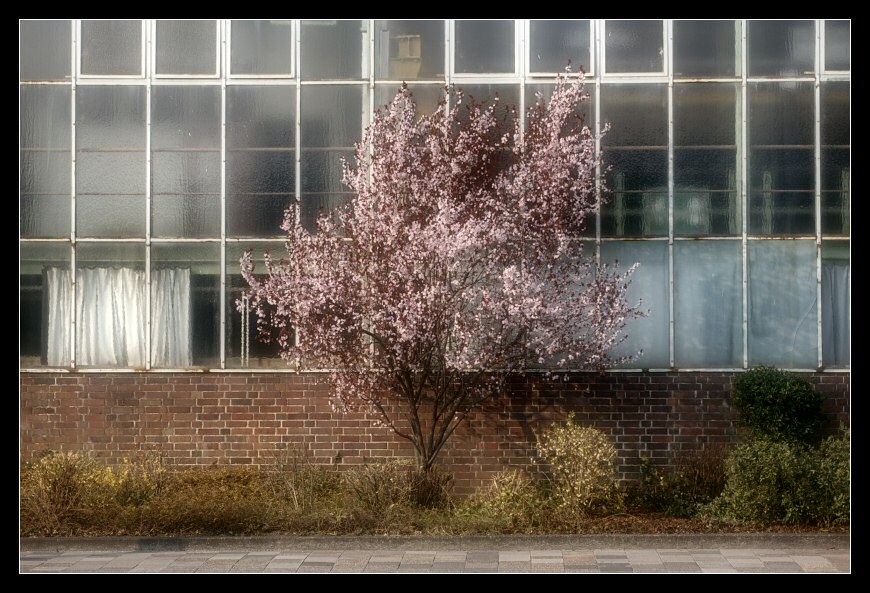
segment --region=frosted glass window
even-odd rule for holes
[[[642,310],[649,310],[649,316],[630,321],[626,326],[627,340],[613,351],[614,356],[632,355],[642,350],[642,355],[635,361],[622,366],[629,368],[665,368],[669,367],[668,294],[668,275],[667,244],[663,242],[614,242],[608,241],[601,244],[601,262],[611,264],[618,261],[621,270],[625,270],[638,261],[640,265],[633,276],[628,293],[628,303],[635,304],[642,299]]]
[[[24,81],[51,81],[66,80],[70,78],[71,64],[70,54],[71,48],[71,28],[69,20],[19,21],[19,80]]]
[[[76,93],[76,146],[78,150],[88,149],[105,150],[131,148],[145,149],[145,89],[140,86],[123,85],[113,86],[87,86],[78,86]]]
[[[736,43],[735,21],[686,21],[678,20],[673,22],[674,72],[675,76],[710,77],[718,77],[733,76],[739,73],[735,49]]]
[[[76,229],[79,237],[114,238],[145,237],[146,205],[144,196],[130,195],[100,195],[78,194],[76,202]]]
[[[469,73],[513,73],[515,69],[515,28],[514,21],[478,21],[460,20],[455,23],[454,71],[461,74]]]
[[[850,199],[851,144],[850,131],[850,82],[823,82],[821,88],[821,229],[824,235],[848,235],[850,231],[851,204]]]
[[[850,32],[851,22],[844,20],[829,20],[825,22],[825,70],[832,71],[849,71],[851,68],[850,55]]]
[[[437,108],[439,102],[443,97],[444,86],[438,85],[410,84],[407,89],[411,92],[411,98],[415,102],[418,114],[432,114]],[[377,84],[375,88],[375,109],[382,108],[388,104],[394,99],[400,88],[400,85],[389,83]]]
[[[814,241],[750,241],[748,253],[749,261],[749,364],[753,366],[763,364],[787,368],[815,368],[817,364],[817,334],[818,304],[816,298],[816,247]]]
[[[81,74],[92,75],[142,75],[142,22],[137,20],[83,20],[81,24]]]
[[[378,80],[396,80],[443,79],[445,75],[444,62],[444,21],[384,21],[380,20],[375,22],[375,75]]]
[[[238,306],[248,285],[241,275],[239,261],[245,251],[251,249],[255,265],[255,273],[266,273],[263,254],[269,251],[277,260],[287,255],[283,242],[242,242],[227,244],[226,249],[226,339],[226,367],[231,368],[287,368],[288,364],[280,357],[280,349],[277,343],[277,333],[273,330],[270,335],[271,343],[264,343],[259,336],[256,313],[249,307],[242,307],[241,313]]]
[[[552,73],[565,71],[566,67],[570,65],[573,72],[586,71],[591,72],[591,64],[589,55],[590,41],[590,21],[550,20],[531,20],[530,25],[530,45],[529,68],[531,72]]]
[[[284,210],[294,200],[296,159],[295,152],[295,87],[287,86],[245,86],[227,88],[227,232],[232,236],[279,236],[283,234],[280,228]]]
[[[292,20],[234,20],[231,24],[231,47],[230,70],[232,75],[290,75],[292,71]]]
[[[304,86],[302,90],[302,104],[301,141],[303,147],[337,147],[352,148],[353,144],[360,140],[362,132],[362,88],[355,86]]]
[[[737,168],[736,135],[736,108],[737,86],[729,84],[676,84],[674,88],[674,217],[675,233],[679,235],[735,235],[741,232],[739,200],[736,179]]]
[[[850,245],[849,241],[824,241],[822,245],[822,302],[823,362],[826,367],[850,367],[851,339],[851,266]]]
[[[813,21],[759,21],[754,20],[747,23],[748,65],[748,75],[753,76],[793,76],[812,75],[814,70],[815,28]]]
[[[158,20],[156,24],[156,74],[196,75],[213,75],[217,74],[216,61],[217,26],[214,20]]]
[[[602,141],[605,167],[607,171],[605,201],[601,214],[602,233],[607,236],[665,236],[668,232],[667,174],[667,88],[663,85],[644,85],[621,84],[602,86],[601,118],[612,126]]]
[[[813,82],[800,83],[754,83],[749,85],[749,183],[750,197],[749,228],[751,234],[780,235],[811,235],[815,233],[814,190],[815,186],[814,147],[814,113]]]
[[[303,21],[301,28],[301,62],[302,78],[310,80],[360,79],[362,75],[363,46],[362,42],[363,24],[360,20],[329,20],[325,21]]]
[[[309,80],[325,80],[358,79],[362,77],[362,43],[364,27],[362,21],[302,21],[302,78]]]
[[[692,368],[741,367],[743,358],[742,308],[742,273],[741,244],[736,241],[675,241],[674,253],[675,287],[675,363],[677,367]]]
[[[643,21],[637,20],[627,20],[623,21],[606,21],[605,28],[605,46],[606,72],[611,73],[653,73],[662,72],[664,68],[664,46],[662,21],[658,20]]]
[[[20,98],[20,182],[21,232],[23,237],[64,237],[70,234],[70,188],[71,180],[70,131],[71,93],[69,87],[52,85],[22,86]]]
[[[164,195],[154,195],[151,200],[152,208],[152,235],[158,237],[201,238],[214,238],[220,236],[221,204],[219,196],[199,195]]]

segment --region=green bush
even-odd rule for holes
[[[552,481],[551,496],[557,508],[566,513],[584,516],[596,506],[607,501],[616,492],[616,450],[608,436],[602,431],[593,427],[585,427],[576,423],[572,413],[564,425],[552,425],[539,436],[537,446],[539,458],[546,467],[546,473]]]
[[[802,443],[764,439],[756,439],[737,448],[726,460],[726,485],[724,491],[708,508],[709,516],[737,523],[764,525],[784,524],[799,525],[832,525],[849,524],[849,501],[848,432],[841,436],[831,437],[820,448],[813,448]]]
[[[741,374],[733,381],[732,402],[739,412],[739,423],[750,429],[755,437],[771,440],[800,442],[809,444],[816,441],[824,418],[822,411],[823,396],[815,391],[810,383],[797,375],[770,367],[760,366]]]

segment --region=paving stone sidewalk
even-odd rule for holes
[[[593,536],[434,538],[349,537],[321,538],[124,538],[20,539],[19,573],[47,573],[568,573],[851,573],[849,535],[757,535],[724,536]]]

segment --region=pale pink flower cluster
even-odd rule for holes
[[[287,256],[279,262],[267,257],[266,275],[255,273],[250,253],[241,260],[243,273],[251,287],[247,293],[264,327],[278,328],[283,355],[301,367],[329,369],[333,400],[340,409],[362,406],[372,411],[387,426],[414,444],[422,467],[428,468],[467,411],[502,389],[509,374],[540,367],[551,370],[602,369],[620,362],[608,354],[623,338],[624,322],[642,313],[625,299],[631,269],[624,272],[596,264],[593,249],[581,238],[597,212],[595,138],[577,113],[584,96],[581,77],[559,76],[549,102],[540,96],[521,131],[515,114],[494,102],[487,105],[468,100],[458,91],[447,91],[434,114],[419,116],[410,92],[404,87],[384,110],[379,111],[356,148],[354,164],[345,164],[344,181],[355,194],[346,206],[319,218],[316,234],[298,224],[296,208],[289,208],[282,226],[287,232]]]

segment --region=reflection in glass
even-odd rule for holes
[[[380,21],[375,21],[375,77],[380,80],[444,79],[444,64],[444,21]]]

